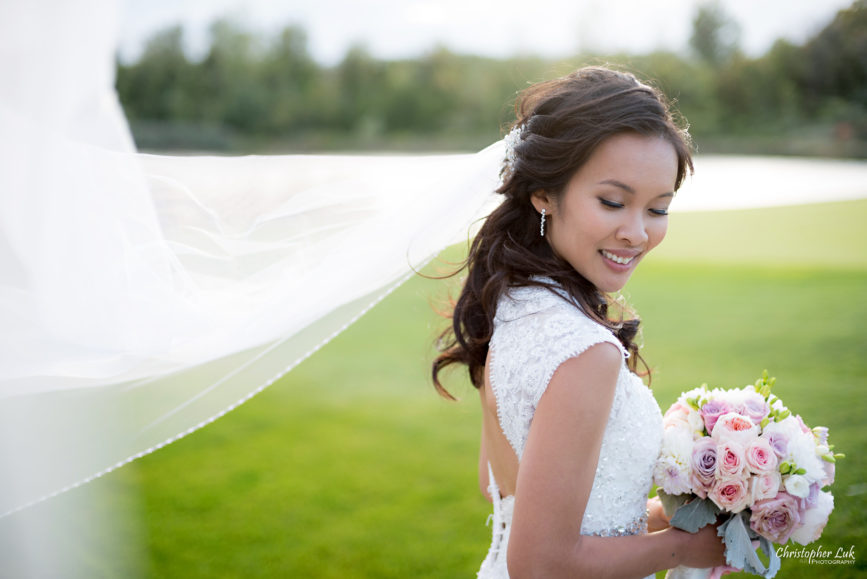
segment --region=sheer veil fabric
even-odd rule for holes
[[[209,423],[260,391],[338,333],[447,245],[466,238],[469,226],[491,209],[503,150],[501,142],[473,155],[403,156],[320,156],[174,157],[137,154],[113,88],[117,9],[110,0],[40,1],[0,3],[0,331],[0,519],[92,479]]]

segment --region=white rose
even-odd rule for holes
[[[816,507],[807,509],[801,519],[801,526],[792,533],[790,538],[794,541],[802,545],[806,545],[819,539],[827,523],[830,514],[834,506],[833,496],[828,492],[820,491],[818,495]]]
[[[781,483],[781,475],[777,472],[772,472],[768,473],[764,473],[752,476],[750,485],[751,505],[761,500],[775,497],[779,490]]]
[[[790,475],[785,478],[784,485],[787,492],[791,495],[800,498],[805,498],[809,495],[810,489],[810,481],[805,476],[797,475]]]

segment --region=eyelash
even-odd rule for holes
[[[611,201],[604,198],[598,198],[603,206],[614,209],[619,209],[624,207],[623,204]],[[650,209],[649,211],[653,214],[657,216],[666,216],[669,214],[668,210]]]
[[[610,201],[606,199],[602,198],[599,198],[600,202],[605,206],[611,208],[622,208],[625,206],[624,205],[616,202]]]

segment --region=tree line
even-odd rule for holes
[[[717,3],[703,3],[694,16],[688,54],[660,51],[645,54],[583,55],[561,60],[526,57],[499,59],[457,54],[441,46],[418,58],[388,61],[374,58],[362,44],[350,48],[336,66],[320,66],[309,53],[305,29],[291,25],[267,38],[229,20],[217,20],[210,27],[210,46],[202,59],[192,61],[184,51],[184,33],[180,25],[163,29],[150,38],[136,63],[117,63],[117,89],[139,146],[146,149],[199,149],[235,151],[369,149],[476,149],[499,138],[512,117],[515,94],[529,83],[565,73],[585,64],[613,64],[661,87],[689,122],[700,151],[778,153],[867,157],[867,0],[856,0],[802,45],[780,39],[761,57],[749,57],[739,49],[737,27]]]

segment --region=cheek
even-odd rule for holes
[[[660,222],[653,223],[647,228],[648,240],[648,250],[651,249],[663,241],[667,232],[668,226],[668,218],[658,220]]]

